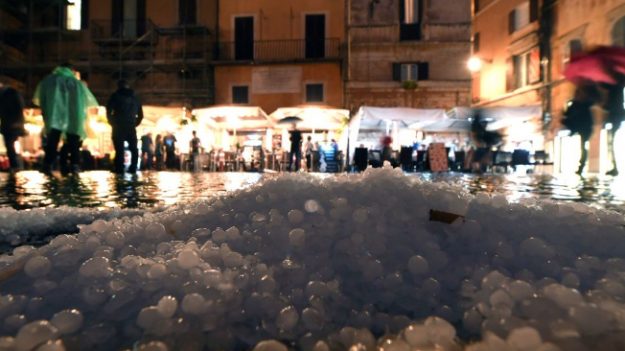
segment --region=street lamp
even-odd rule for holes
[[[493,62],[492,61],[483,59],[476,56],[472,56],[467,62],[467,66],[469,70],[470,71],[474,73],[478,72],[482,69],[484,62],[489,63]]]

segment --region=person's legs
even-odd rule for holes
[[[580,138],[580,144],[581,156],[579,165],[578,169],[576,173],[579,175],[581,175],[586,163],[588,155],[588,152],[585,146],[587,139],[583,138]]]
[[[114,169],[116,173],[124,173],[124,140],[119,131],[114,130],[112,138],[113,140],[113,145],[115,149]]]
[[[150,151],[149,150],[146,154],[146,167],[149,171],[150,170],[153,168],[153,157],[154,157],[152,152]]]
[[[76,173],[80,171],[80,136],[75,134],[67,134],[67,138],[66,143],[68,147],[69,156],[70,162],[70,172]]]
[[[47,134],[46,140],[46,144],[44,150],[45,153],[42,172],[46,173],[51,172],[52,166],[56,160],[57,156],[57,149],[61,136],[61,131],[56,129],[51,129]]]
[[[136,131],[134,129],[129,131],[128,132],[128,133],[126,141],[128,142],[130,151],[131,153],[131,163],[129,168],[129,172],[132,173],[136,173],[137,169],[139,153],[137,146],[138,142],[137,141]]]
[[[294,153],[292,149],[291,152],[288,153],[289,160],[288,165],[288,171],[293,171],[292,166]]]
[[[614,126],[613,127],[613,128],[608,131],[608,136],[607,140],[608,144],[608,154],[611,160],[612,165],[612,169],[605,174],[612,175],[618,175],[618,171],[616,161],[616,157],[614,147],[614,142],[616,130]]]
[[[10,133],[6,133],[8,134],[3,134],[5,145],[7,152],[7,156],[9,160],[10,168],[11,170],[15,170],[18,168],[17,155],[16,153],[14,144],[17,139],[17,135]]]
[[[67,175],[69,172],[69,159],[70,149],[69,144],[67,140],[65,140],[62,145],[60,149],[58,154],[59,156],[59,166],[60,170],[63,175]]]
[[[296,162],[295,166],[295,170],[298,171],[300,170],[301,166],[301,161],[302,157],[301,150],[296,150],[295,153]]]

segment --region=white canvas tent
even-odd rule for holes
[[[199,122],[209,125],[217,129],[238,131],[263,130],[273,127],[273,122],[269,117],[260,107],[254,106],[223,105],[203,108],[194,109],[193,112]]]
[[[398,107],[396,108],[362,106],[352,118],[349,125],[350,149],[350,155],[353,155],[354,148],[359,144],[361,132],[366,131],[382,131],[388,135],[392,135],[396,143],[401,129],[406,129],[419,130],[424,128],[433,123],[447,119],[444,109],[419,109]]]
[[[345,127],[349,119],[349,110],[344,109],[340,109],[324,106],[313,106],[301,106],[280,108],[273,112],[270,116],[273,122],[277,123],[282,118],[293,116],[301,118],[301,122],[297,123],[297,128],[301,130],[319,131],[340,130]],[[287,128],[291,125],[277,124],[278,127]]]
[[[530,105],[528,106],[497,106],[480,108],[483,117],[490,120],[487,129],[490,130],[496,130],[518,126],[541,116],[542,114],[542,108],[538,105]],[[468,107],[457,107],[447,112],[447,113],[450,118],[462,119],[468,119],[473,116],[475,109]]]

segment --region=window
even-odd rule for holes
[[[306,102],[324,102],[324,85],[320,83],[315,83],[317,84],[306,84]]]
[[[474,0],[473,2],[473,6],[474,14],[479,12],[480,10],[480,0]]]
[[[68,0],[66,8],[66,29],[71,30],[81,30],[83,25],[82,16],[83,12],[82,11],[82,4],[81,0]]]
[[[409,80],[417,81],[422,80],[429,80],[429,62],[414,62],[412,63],[393,63],[393,80],[396,81],[401,81],[401,82]]]
[[[411,24],[419,22],[419,0],[403,0],[404,8],[404,14],[402,23],[407,24]]]
[[[249,102],[249,87],[247,86],[233,86],[232,89],[232,103],[235,104],[248,104]]]
[[[478,53],[480,49],[480,33],[478,32],[479,33],[475,33],[473,37],[473,53]]]
[[[513,56],[511,61],[512,67],[512,77],[510,77],[512,80],[508,86],[509,91],[521,88],[540,81],[540,57],[538,48],[533,48],[532,50],[518,55]]]
[[[411,40],[419,40],[421,36],[421,28],[420,24],[421,20],[421,0],[401,0],[400,7],[400,17],[401,21],[400,30],[400,40],[404,41]]]
[[[572,39],[574,40],[570,40],[564,50],[563,55],[563,65],[566,65],[574,55],[582,52],[583,48],[582,41],[579,39]]]
[[[196,24],[197,16],[196,17],[197,8],[197,4],[196,0],[179,0],[179,24],[184,25],[189,25]]]
[[[611,35],[612,37],[612,41],[613,45],[621,47],[625,47],[625,17],[621,17],[613,26]]]
[[[532,22],[536,21],[538,16],[538,0],[529,0],[524,2],[516,7],[510,12],[508,17],[509,25],[509,35],[523,28]]]

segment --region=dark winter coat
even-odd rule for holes
[[[129,128],[133,129],[141,123],[143,116],[142,105],[132,89],[124,88],[117,90],[110,98],[107,104],[107,117],[110,125],[115,129],[120,128],[124,129]]]
[[[624,95],[624,87],[621,85],[604,85],[607,90],[607,98],[604,107],[607,112],[607,118],[606,122],[612,123],[614,126],[614,128],[618,128],[618,126],[625,118]]]
[[[6,87],[4,88],[0,88],[0,132],[4,135],[16,135],[20,136],[25,135],[24,126],[24,118],[23,114],[24,102],[18,91],[10,87]]]
[[[565,112],[565,118],[562,122],[571,132],[573,134],[579,134],[583,140],[589,140],[593,130],[593,118],[591,109],[593,102],[578,101],[574,100]]]

